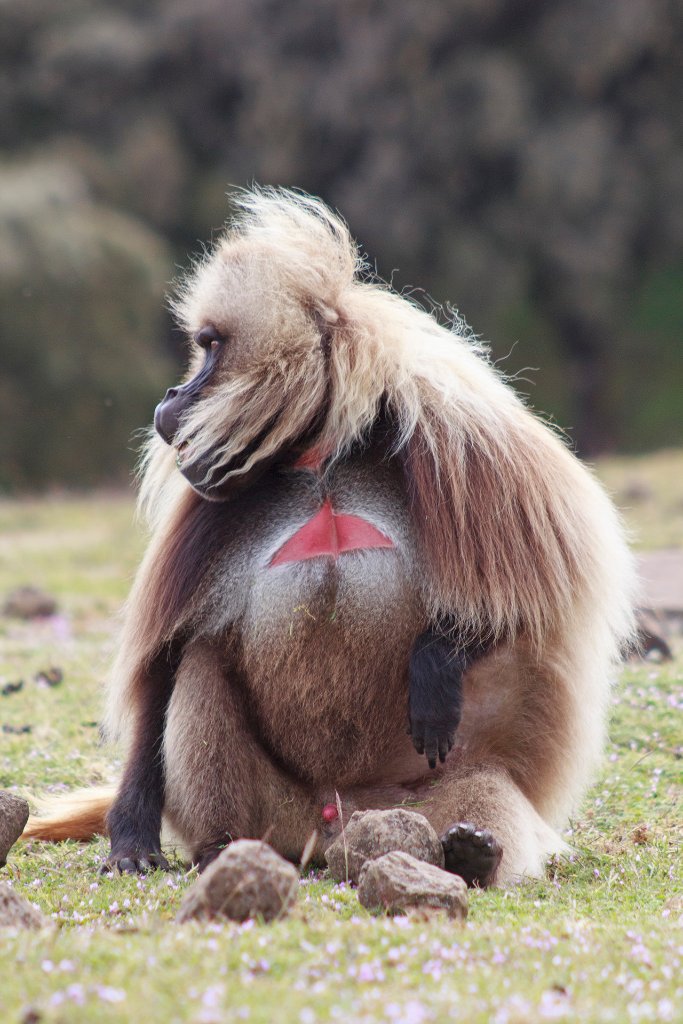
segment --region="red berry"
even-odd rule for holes
[[[337,819],[339,815],[337,807],[335,804],[329,803],[324,806],[322,810],[322,817],[325,822],[329,823]]]

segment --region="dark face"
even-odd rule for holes
[[[170,388],[155,410],[154,425],[157,432],[167,444],[173,446],[183,417],[194,404],[200,400],[206,388],[215,381],[224,340],[216,329],[210,325],[199,330],[194,340],[205,353],[204,362],[197,374],[189,381],[183,385]],[[219,486],[213,485],[208,460],[183,459],[183,452],[179,449],[177,461],[179,470],[199,493],[208,498],[219,500],[228,496],[223,494]]]
[[[226,367],[221,365],[226,339],[211,325],[207,325],[197,333],[194,340],[204,352],[204,361],[196,375],[185,384],[170,388],[155,410],[154,423],[156,431],[167,444],[177,448],[177,468],[201,497],[214,501],[226,500],[248,487],[263,473],[276,462],[294,461],[300,452],[312,442],[320,428],[324,411],[323,406],[289,439],[289,443],[275,454],[262,458],[245,473],[238,472],[262,445],[273,429],[277,427],[282,414],[282,391],[274,398],[272,415],[262,418],[250,441],[226,465],[225,460],[216,469],[212,468],[221,461],[215,457],[218,446],[198,457],[192,457],[192,440],[178,443],[176,439],[188,413],[212,389],[213,393],[219,392],[226,375]]]
[[[218,365],[220,350],[224,341],[213,326],[206,326],[196,335],[195,342],[205,351],[205,361],[198,373],[186,384],[170,388],[163,399],[156,407],[154,418],[155,429],[167,444],[173,445],[182,417],[199,398],[206,387],[213,379]]]

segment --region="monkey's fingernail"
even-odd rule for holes
[[[428,759],[428,764],[430,768],[430,769],[434,769],[436,766],[436,758],[433,756],[429,756]]]
[[[135,863],[132,859],[128,858],[123,858],[116,862],[120,873],[129,873],[133,874],[137,871]]]

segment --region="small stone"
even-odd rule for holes
[[[392,913],[405,911],[416,912],[445,911],[449,917],[464,920],[467,915],[468,904],[466,884],[460,877],[417,859],[404,852],[395,851],[366,862],[361,870],[358,889],[358,897],[361,904],[368,909],[381,908]]]
[[[21,680],[8,682],[0,686],[0,696],[6,697],[19,692],[23,689],[25,681]]]
[[[0,928],[25,928],[36,929],[44,927],[50,924],[49,920],[9,885],[5,883],[0,883]]]
[[[57,608],[57,602],[48,594],[36,587],[28,585],[17,588],[9,593],[6,599],[3,610],[5,615],[26,619],[46,617],[56,614]]]
[[[8,853],[23,831],[29,816],[29,806],[26,800],[14,794],[4,791],[0,791],[0,868],[5,865]]]
[[[392,851],[401,851],[438,867],[444,867],[443,847],[435,830],[422,814],[402,808],[388,810],[373,810],[354,812],[341,834],[327,849],[325,856],[332,877],[340,881],[358,882],[361,870],[366,861],[375,859]]]
[[[184,897],[176,919],[180,923],[195,919],[208,920],[219,917],[240,921],[259,916],[267,921],[286,914],[296,900],[299,884],[299,875],[297,869],[266,844],[255,840],[237,840],[229,845],[207,868]]]
[[[632,477],[626,481],[620,495],[620,497],[631,503],[644,503],[651,500],[656,496],[650,483],[640,477]]]
[[[64,677],[62,668],[53,666],[39,672],[33,677],[36,683],[44,687],[55,687],[61,684]]]

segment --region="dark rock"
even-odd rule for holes
[[[401,851],[417,859],[442,868],[444,863],[444,855],[442,845],[434,829],[423,815],[402,808],[387,810],[371,810],[354,813],[341,834],[328,848],[325,855],[331,875],[338,880],[358,882],[361,870],[366,861],[375,859],[393,851]]]
[[[629,652],[629,656],[649,659],[655,656],[661,661],[671,661],[674,656],[667,638],[668,625],[664,616],[659,616],[646,609],[636,609],[636,622],[637,630],[635,643]]]
[[[14,589],[7,597],[3,610],[5,615],[26,619],[49,617],[57,612],[57,604],[54,598],[36,587],[27,585]]]
[[[365,863],[360,873],[358,895],[360,903],[368,909],[381,908],[389,912],[414,911],[427,912],[435,910],[445,911],[450,917],[463,920],[468,914],[467,885],[460,877],[399,851],[394,851]]]
[[[176,919],[180,923],[195,919],[204,920],[222,917],[240,921],[259,916],[267,921],[286,914],[295,901],[299,883],[298,871],[265,843],[252,840],[239,840],[232,843],[211,863],[185,896]]]
[[[10,850],[23,831],[29,816],[29,806],[26,800],[14,794],[4,791],[0,791],[0,867],[4,866]]]
[[[17,680],[19,681],[14,681],[3,684],[0,688],[0,696],[9,696],[22,690],[24,685],[24,680]]]
[[[0,883],[0,928],[26,928],[37,929],[47,926],[50,922],[44,915],[6,883]]]
[[[34,677],[35,682],[44,687],[55,687],[61,684],[64,677],[62,668],[52,666],[48,668],[40,671]]]

